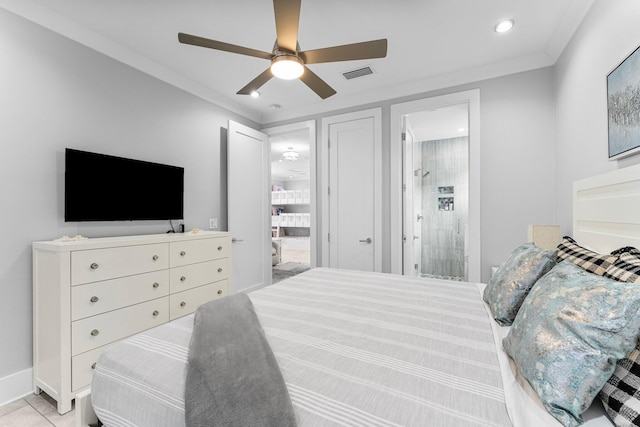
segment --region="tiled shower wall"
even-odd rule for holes
[[[468,222],[469,211],[468,200],[469,185],[468,144],[468,136],[448,139],[422,142],[422,171],[430,173],[421,179],[422,191],[422,201],[421,240],[422,244],[420,273],[424,275],[464,278],[465,274],[464,261],[465,226]],[[453,187],[453,194],[441,193],[441,187]],[[453,197],[453,206],[444,204],[445,199],[439,203],[439,197],[444,199]]]

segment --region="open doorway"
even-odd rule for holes
[[[404,142],[405,198],[404,233],[408,241],[405,245],[405,274],[419,276],[461,281],[468,277],[468,252],[469,192],[469,103],[459,103],[415,112],[404,116]]]
[[[268,134],[271,151],[271,190],[272,258],[272,284],[296,275],[315,267],[315,252],[314,248],[315,236],[315,190],[315,127],[310,123],[306,122],[299,124],[267,129],[263,131]]]
[[[438,214],[439,212],[453,224],[453,234],[463,238],[464,268],[464,279],[473,282],[480,282],[481,278],[480,185],[480,93],[478,89],[454,93],[397,104],[391,106],[390,184],[391,220],[390,238],[391,266],[391,273],[411,275],[416,274],[415,240],[423,239],[422,232],[413,234],[413,224],[418,223],[418,214],[411,205],[414,192],[414,179],[431,180],[423,183],[429,199]],[[467,134],[468,174],[466,180],[468,215],[466,226],[461,217],[459,225],[455,214],[464,206],[458,204],[455,193],[457,188],[464,189],[465,185],[446,182],[435,178],[434,167],[428,162],[418,165],[407,161],[407,156],[413,153],[416,157],[417,146],[413,145],[410,151],[407,146],[412,135],[405,127],[408,119],[411,126],[413,116],[423,112],[435,111],[465,105],[467,110],[468,136]],[[422,275],[422,263],[418,261],[418,272]],[[424,273],[439,276],[449,276],[446,274]],[[439,232],[430,230],[437,237]],[[414,142],[418,142],[421,137],[414,138]]]

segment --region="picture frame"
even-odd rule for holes
[[[608,150],[609,160],[615,160],[635,154],[640,153],[640,45],[607,75],[607,101],[608,123]]]

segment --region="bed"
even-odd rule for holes
[[[518,358],[504,349],[503,341],[514,327],[500,326],[495,320],[495,308],[484,300],[486,285],[374,273],[318,268],[254,292],[248,295],[281,372],[299,426],[538,426],[560,426],[517,365]],[[82,423],[91,418],[91,399],[96,413],[107,426],[185,426],[185,394],[189,347],[193,326],[192,315],[130,337],[103,353],[95,370],[91,395],[79,396],[77,405]],[[640,219],[627,214],[629,207],[640,206],[640,167],[632,167],[576,182],[574,186],[574,239],[593,250],[609,251],[626,246],[640,247]],[[612,426],[597,397],[583,416],[586,427]],[[617,209],[605,209],[600,206],[613,206]]]

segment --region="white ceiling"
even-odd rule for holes
[[[273,8],[271,0],[187,0],[0,0],[0,6],[174,85],[262,123],[268,123],[412,94],[554,64],[594,0],[348,0],[302,0],[298,39],[302,50],[307,50],[383,38],[389,39],[387,58],[312,65],[308,66],[337,91],[335,95],[323,101],[301,82],[272,79],[262,87],[260,99],[236,95],[237,91],[268,67],[266,60],[181,44],[177,40],[177,32],[184,32],[264,51],[271,52],[275,39]],[[341,73],[370,65],[375,74],[347,81]],[[507,35],[493,32],[496,22],[511,17],[517,24]]]
[[[469,106],[465,103],[427,110],[407,115],[407,125],[408,131],[412,133],[414,141],[430,141],[467,136],[469,124]]]

